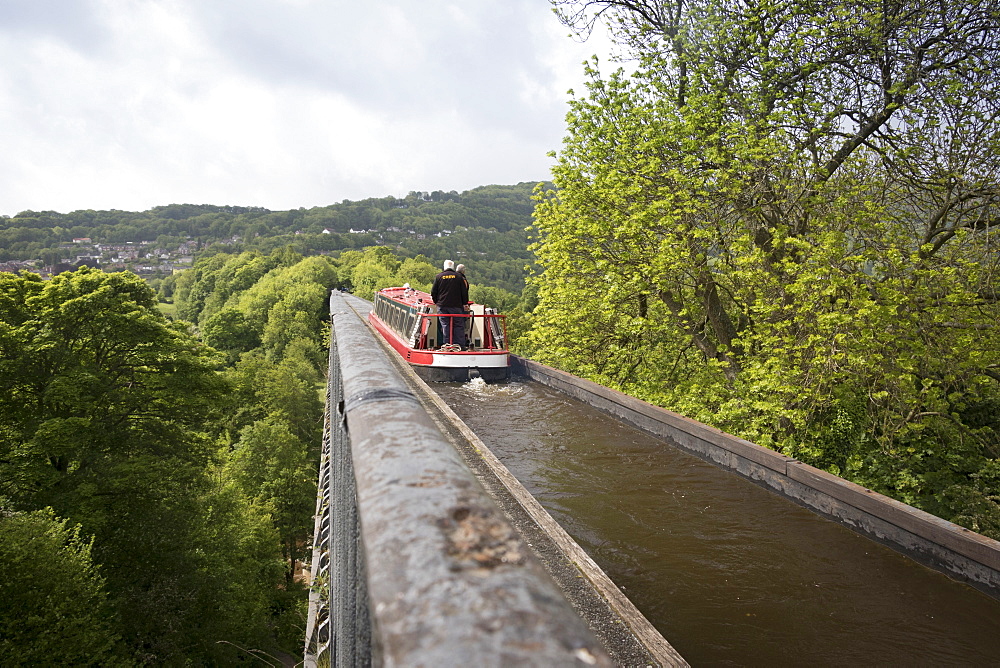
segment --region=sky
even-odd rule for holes
[[[543,0],[21,0],[0,0],[0,216],[28,210],[68,212],[81,209],[141,211],[171,203],[253,206],[284,210],[418,191],[462,191],[481,185],[546,180],[564,135],[569,89],[584,92],[583,61],[595,54],[607,63],[613,48],[599,32],[583,43],[572,37]]]

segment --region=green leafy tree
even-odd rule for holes
[[[246,604],[260,599],[260,564],[231,581],[224,578],[221,561],[241,558],[216,549],[223,541],[205,542],[206,521],[220,517],[208,511],[215,486],[208,474],[214,447],[209,436],[228,390],[224,379],[216,373],[217,356],[193,338],[183,325],[167,321],[157,310],[154,293],[137,276],[83,269],[42,282],[35,277],[0,274],[0,378],[6,390],[0,401],[0,492],[15,510],[27,511],[47,507],[81,527],[81,533],[93,538],[92,558],[99,563],[119,634],[138,662],[218,661],[236,651],[218,642],[257,642],[249,617],[266,618],[266,608]],[[228,532],[231,547],[244,528],[232,517],[217,530]]]
[[[252,286],[266,274],[279,265],[282,261],[278,254],[266,257],[254,251],[232,256],[225,256],[225,261],[217,270],[212,291],[206,299],[203,307],[197,316],[200,324],[221,310],[233,295],[244,291]]]
[[[286,566],[285,574],[287,586],[292,584],[295,562],[306,552],[308,535],[312,528],[311,516],[315,503],[315,470],[310,455],[311,448],[294,435],[281,415],[271,415],[244,428],[229,458],[227,470],[248,496],[271,510],[274,526],[279,534]]]
[[[378,290],[395,284],[397,272],[401,269],[401,262],[389,248],[373,246],[366,249],[362,252],[351,253],[341,257],[341,267],[342,275],[351,287],[352,291],[361,296],[367,298]]]
[[[851,1],[816,5],[703,1],[679,4],[625,0],[559,3],[568,22],[584,26],[597,16],[609,21],[622,46],[639,59],[636,74],[604,76],[592,65],[588,96],[572,101],[567,139],[553,174],[558,190],[539,195],[534,246],[544,272],[537,282],[539,302],[528,343],[537,357],[607,382],[977,528],[1000,536],[998,507],[986,484],[996,452],[997,422],[978,418],[998,400],[997,256],[992,205],[998,193],[998,9],[988,4],[911,2],[876,6]]]
[[[262,337],[262,345],[269,355],[276,359],[283,357],[287,347],[293,341],[300,338],[315,338],[322,322],[321,318],[326,312],[326,302],[330,291],[322,285],[314,282],[297,284],[290,287],[282,293],[280,298],[269,310]]]
[[[192,593],[195,599],[191,607],[200,613],[198,632],[191,637],[202,642],[202,647],[184,652],[188,657],[219,665],[243,661],[248,650],[267,651],[276,647],[272,631],[276,621],[274,611],[285,603],[286,593],[281,537],[275,525],[271,506],[261,502],[233,481],[225,469],[228,452],[228,447],[209,468],[213,483],[200,498],[201,520],[191,536],[190,549],[202,557],[200,564],[200,582]],[[297,643],[286,641],[281,649],[297,653]],[[225,606],[224,614],[216,613],[220,606]]]
[[[519,306],[521,299],[519,295],[507,291],[497,287],[479,285],[470,279],[470,300],[497,309],[501,313],[507,313]]]
[[[267,372],[267,383],[258,393],[269,415],[281,415],[292,432],[302,443],[309,444],[311,451],[318,455],[322,432],[323,402],[321,396],[324,375],[319,372],[315,364],[317,350],[310,338],[301,338],[289,344],[284,358]]]
[[[69,527],[67,521],[56,518],[50,509],[25,513],[0,512],[0,596],[4,602],[0,609],[0,661],[4,666],[71,665],[122,665],[126,660],[114,629],[113,612],[108,603],[103,579],[91,555],[91,543],[80,536],[79,526]]]
[[[261,332],[268,322],[270,310],[282,299],[284,294],[295,290],[296,286],[317,285],[328,291],[339,284],[338,270],[328,258],[317,256],[304,259],[294,264],[276,269],[267,274],[249,288],[235,296],[230,305],[242,311],[251,323],[261,323]],[[312,313],[319,322],[327,319],[328,306],[325,298],[311,302]],[[311,335],[319,337],[320,332],[318,326]]]
[[[408,282],[413,288],[429,292],[432,286],[433,280],[439,270],[425,258],[421,256],[417,258],[407,258],[403,260],[396,272],[393,280],[395,285],[400,286]]]
[[[235,308],[225,308],[208,318],[201,328],[202,340],[208,345],[218,350],[226,352],[231,360],[235,360],[241,353],[248,352],[258,347],[261,343],[261,331],[239,310]]]
[[[223,255],[215,255],[200,258],[192,269],[183,273],[176,279],[174,297],[178,316],[185,320],[196,322],[205,305],[205,301],[215,288],[216,274],[225,264],[227,257]]]

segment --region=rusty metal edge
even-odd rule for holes
[[[612,666],[610,657],[510,525],[452,446],[419,403],[408,399],[405,384],[354,306],[360,299],[331,295],[332,326],[338,342],[345,397],[361,397],[345,415],[351,443],[363,546],[368,565],[368,597],[372,617],[373,655],[377,663],[389,666],[434,665],[585,665]],[[486,562],[475,540],[493,538],[502,533],[501,558]]]
[[[604,599],[655,661],[666,667],[682,667],[690,665],[635,606],[593,559],[586,552],[551,516],[520,482],[464,422],[427,384],[420,376],[406,365],[401,365],[410,382],[426,390],[422,394],[462,435],[476,450],[510,494],[540,528],[559,548]],[[390,346],[382,343],[387,352],[392,352]]]
[[[506,467],[450,407],[432,391],[429,396],[439,411],[445,415],[478,450],[480,455],[510,493],[539,526],[560,548],[628,626],[634,635],[656,661],[662,666],[689,666],[687,662],[646,618],[588,554],[551,516]]]

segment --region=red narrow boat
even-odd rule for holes
[[[509,379],[510,372],[504,316],[492,309],[479,304],[470,304],[470,315],[441,315],[428,293],[404,287],[390,287],[376,292],[369,321],[379,333],[425,381],[464,381],[478,377],[488,382]],[[445,331],[459,318],[464,318],[468,348],[462,351],[457,345],[445,344]]]

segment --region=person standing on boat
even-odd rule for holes
[[[443,271],[436,275],[431,292],[432,301],[438,306],[439,313],[446,315],[464,315],[468,309],[468,283],[463,276],[455,271],[453,260],[444,260]],[[447,344],[453,344],[458,346],[462,349],[466,348],[465,333],[465,318],[455,317],[441,318],[444,332],[444,339]]]
[[[470,342],[470,337],[473,327],[473,322],[471,317],[462,319],[466,343],[465,349],[472,350],[472,345]],[[464,264],[457,264],[455,270],[465,285],[466,293],[468,295],[469,283],[465,274],[465,270],[466,268]],[[469,302],[467,301],[465,308],[465,313],[471,315],[470,313]]]

